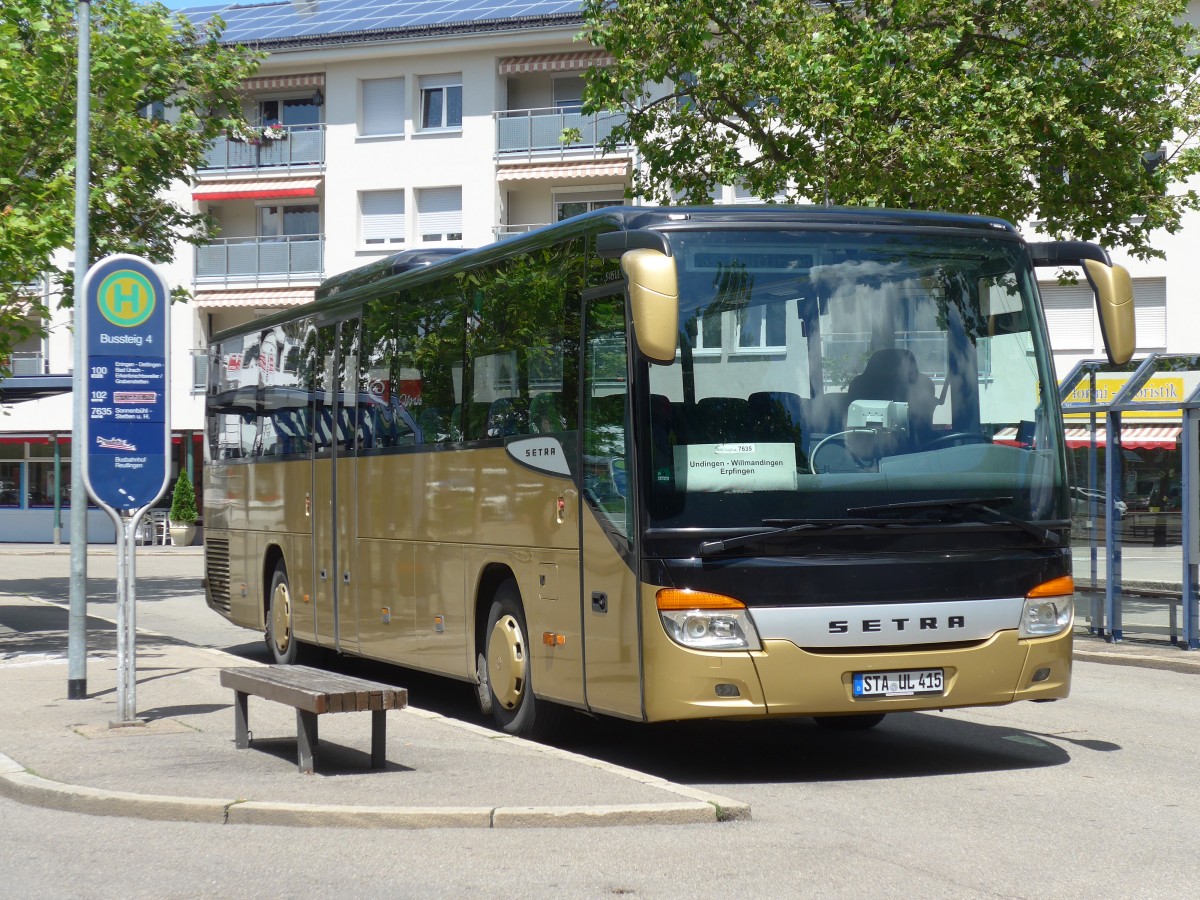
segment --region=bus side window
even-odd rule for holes
[[[598,298],[589,304],[584,393],[584,493],[608,523],[626,537],[630,537],[631,529],[626,463],[628,455],[628,414],[627,351],[625,338],[623,294]]]

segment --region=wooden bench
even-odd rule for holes
[[[237,749],[247,749],[250,743],[248,723],[248,699],[250,694],[294,707],[297,715],[298,763],[300,773],[313,774],[318,740],[318,716],[325,713],[368,711],[372,714],[371,768],[380,769],[385,766],[386,711],[407,707],[407,690],[361,679],[304,666],[286,665],[225,668],[220,673],[220,684],[235,691],[235,741]]]

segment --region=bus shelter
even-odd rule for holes
[[[1200,563],[1200,525],[1197,521],[1200,487],[1200,356],[1152,355],[1119,367],[1097,359],[1080,362],[1060,384],[1059,395],[1069,450],[1076,585],[1092,595],[1087,617],[1089,632],[1118,642],[1128,634],[1151,639],[1165,637],[1185,649],[1200,649],[1200,623],[1197,606],[1197,568]]]

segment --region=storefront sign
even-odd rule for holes
[[[1188,396],[1183,375],[1153,375],[1133,397],[1133,403],[1170,403],[1181,404]],[[1065,400],[1063,404],[1110,404],[1129,380],[1129,374],[1097,376],[1094,399],[1089,379],[1083,378]],[[1182,415],[1180,410],[1128,410],[1122,411],[1122,418],[1151,418],[1164,421],[1178,421]],[[1089,414],[1064,411],[1063,419],[1088,418]],[[1098,412],[1098,417],[1102,420],[1104,415]]]

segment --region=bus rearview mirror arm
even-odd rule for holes
[[[1107,252],[1096,244],[1077,241],[1053,241],[1029,244],[1029,251],[1034,267],[1082,266],[1095,297],[1096,306],[1107,356],[1113,365],[1125,364],[1132,357],[1136,343],[1132,281],[1128,271],[1122,266],[1113,264]]]

